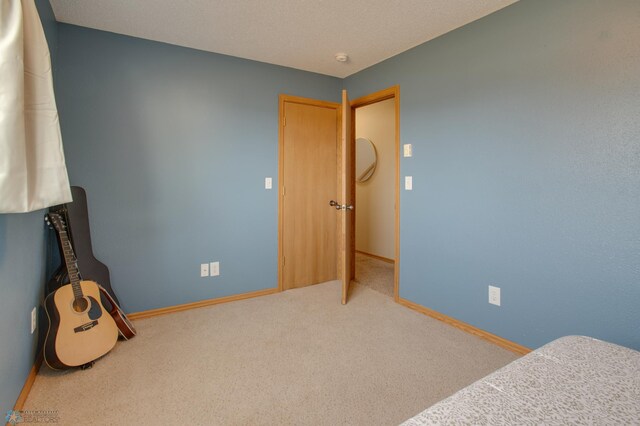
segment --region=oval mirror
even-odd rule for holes
[[[356,163],[355,174],[356,182],[360,183],[365,182],[370,179],[375,171],[377,163],[377,153],[374,145],[371,140],[364,138],[356,138]]]

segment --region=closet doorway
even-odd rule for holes
[[[397,301],[399,297],[399,187],[400,183],[399,168],[400,149],[399,132],[399,86],[394,87],[351,101],[353,122],[355,167],[353,189],[355,194],[354,237],[352,241],[355,248],[353,255],[355,267],[355,280],[360,284],[393,298]]]

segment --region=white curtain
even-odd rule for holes
[[[33,0],[0,0],[0,213],[28,212],[71,201],[71,194],[65,162],[57,110],[54,95],[50,56],[41,22]]]

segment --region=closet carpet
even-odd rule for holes
[[[43,364],[23,410],[56,410],[61,425],[162,425],[175,424],[210,425],[396,425],[518,357],[514,354],[481,339],[394,303],[389,297],[357,284],[347,305],[340,305],[340,284],[335,281],[291,291],[136,321],[138,336],[127,342],[121,342],[91,369],[56,372]]]
[[[390,297],[394,297],[394,265],[390,263],[356,252],[355,261],[355,280],[363,285]]]

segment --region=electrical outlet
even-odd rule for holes
[[[201,277],[205,277],[209,276],[209,263],[202,263],[201,266],[200,275]]]
[[[31,333],[32,335],[35,331],[37,326],[37,309],[38,308],[34,307],[31,312]]]
[[[270,177],[266,177],[265,180],[265,189],[272,189],[272,178]]]
[[[403,156],[406,157],[412,157],[412,145],[410,144],[404,144],[403,147]]]
[[[219,276],[220,274],[219,266],[219,262],[211,262],[210,265],[210,275],[213,276]]]
[[[499,287],[491,286],[492,285],[488,286],[489,292],[489,303],[497,306],[501,306],[501,300],[500,289]]]

